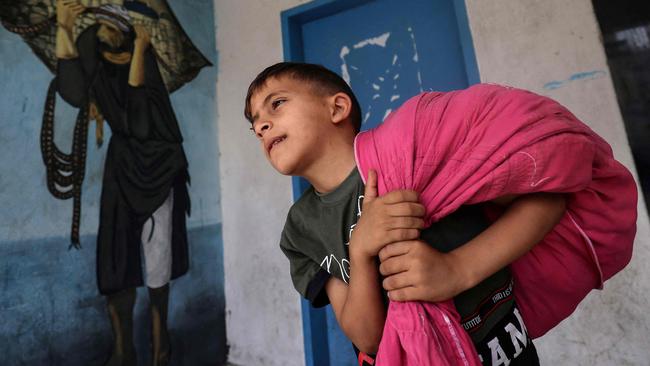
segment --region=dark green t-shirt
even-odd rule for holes
[[[338,188],[328,194],[319,194],[311,186],[290,209],[281,238],[280,247],[290,261],[290,270],[293,283],[298,292],[315,306],[323,306],[329,302],[323,287],[331,275],[348,283],[350,275],[350,264],[348,252],[349,240],[360,214],[364,191],[364,185],[356,168]],[[508,270],[504,268],[475,287],[457,296],[454,301],[464,327],[469,333],[475,343],[481,341],[493,326],[511,310],[514,301],[512,294],[512,279]],[[422,231],[421,238],[438,250],[447,252],[469,241],[487,228],[490,224],[479,206],[465,206]]]

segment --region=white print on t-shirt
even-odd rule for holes
[[[361,215],[362,211],[362,207],[364,196],[360,194],[357,200],[357,213],[356,215],[358,220]],[[351,237],[355,227],[356,227],[356,221],[355,223],[351,225],[350,230],[349,228],[348,241],[344,245],[349,246]]]
[[[334,254],[330,254],[325,256],[320,265],[321,267],[326,269],[328,273],[332,274],[331,268],[334,261],[337,264],[342,278],[347,285],[350,277],[350,264],[349,260],[344,258],[339,261]],[[361,215],[362,209],[362,205],[364,196],[360,195],[357,200],[357,220]],[[349,247],[350,239],[356,225],[356,222],[350,226],[348,236],[348,240],[344,244]]]
[[[331,268],[332,266],[332,262],[336,262],[339,268],[341,275],[341,277],[347,285],[350,275],[349,277],[350,262],[345,258],[340,261],[336,258],[334,254],[329,254],[331,255],[325,257],[321,263],[320,266],[326,269],[328,273],[332,274]]]
[[[507,366],[511,363],[511,360],[519,356],[527,345],[528,341],[528,337],[526,328],[518,309],[516,307],[513,312],[519,324],[519,329],[514,323],[509,323],[503,328],[510,336],[510,340],[514,347],[515,353],[509,358],[499,342],[499,338],[495,337],[487,343],[491,353],[491,362],[487,365],[498,366],[502,365]],[[481,362],[484,362],[482,358],[481,356]]]

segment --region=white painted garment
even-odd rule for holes
[[[171,189],[167,198],[162,204],[143,225],[141,237],[145,271],[145,282],[148,287],[153,288],[158,288],[167,284],[171,280],[172,258],[171,247],[172,235],[173,201],[173,189]]]

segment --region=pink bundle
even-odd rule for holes
[[[561,192],[567,194],[567,212],[556,227],[533,249],[511,265],[515,283],[515,298],[531,338],[540,337],[572,313],[580,301],[594,288],[602,288],[603,282],[625,267],[631,258],[633,242],[636,230],[637,194],[636,185],[630,172],[614,158],[610,146],[598,135],[555,101],[526,91],[481,83],[464,90],[445,93],[424,93],[412,98],[377,128],[358,134],[355,143],[357,166],[365,180],[369,169],[377,169],[379,195],[397,189],[412,189],[420,192],[420,199],[427,209],[425,220],[427,226],[453,212],[462,205],[484,202],[506,195],[539,192]],[[397,341],[386,332],[398,332],[391,325],[402,320],[394,320],[398,313],[418,312],[421,306],[435,306],[456,322],[453,329],[463,331],[454,308],[446,304],[404,303],[390,304],[384,337]],[[465,335],[465,352],[473,349],[470,338]],[[377,362],[389,347],[382,341]],[[434,325],[442,330],[449,330],[445,322]],[[466,358],[469,365],[477,360],[474,355]],[[400,306],[416,307],[410,310],[396,310]]]

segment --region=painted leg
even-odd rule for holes
[[[110,358],[105,366],[137,366],[137,358],[133,342],[133,311],[136,295],[136,288],[130,288],[111,295],[107,295],[107,308],[113,331],[114,343],[112,353]]]
[[[170,339],[167,327],[168,299],[169,297],[169,283],[162,287],[156,288],[148,288],[150,301],[150,306],[152,329],[151,346],[152,344],[152,361],[151,365],[156,366],[164,366],[169,364],[171,357],[171,348]]]

